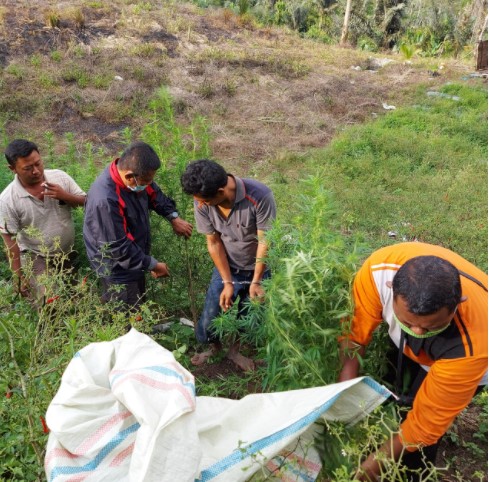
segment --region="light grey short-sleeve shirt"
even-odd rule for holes
[[[28,193],[24,188],[16,176],[0,195],[0,233],[16,235],[16,240],[21,252],[30,251],[39,254],[45,254],[43,247],[48,248],[49,253],[58,251],[69,252],[74,244],[74,226],[71,214],[71,207],[55,199],[47,198],[40,200]],[[44,170],[45,181],[60,185],[64,190],[74,195],[86,195],[83,191],[70,176],[62,170]]]
[[[227,219],[223,217],[215,206],[201,205],[196,202],[194,206],[195,218],[198,232],[207,235],[218,232],[225,247],[229,263],[232,268],[246,270],[253,270],[255,266],[258,243],[257,230],[265,231],[271,228],[272,221],[276,218],[276,207],[272,191],[265,185],[255,180],[249,179],[243,179],[234,176],[236,183],[236,196],[235,203]]]

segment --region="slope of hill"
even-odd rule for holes
[[[122,130],[128,125],[137,132],[141,125],[148,100],[156,87],[166,85],[174,99],[174,107],[181,121],[199,114],[207,119],[211,128],[212,147],[215,158],[246,171],[256,162],[262,163],[284,152],[303,152],[311,147],[325,146],[338,130],[348,125],[363,122],[386,112],[382,104],[401,105],[408,102],[411,89],[420,84],[435,89],[446,82],[470,74],[472,65],[466,62],[449,60],[419,60],[407,63],[402,57],[388,54],[371,56],[367,53],[322,44],[302,39],[296,34],[273,28],[261,27],[226,10],[201,10],[191,5],[153,1],[135,2],[120,0],[109,2],[78,0],[70,2],[7,0],[0,9],[0,89],[0,111],[8,137],[22,133],[39,140],[47,129],[57,134],[75,132],[79,143],[88,141],[109,151],[111,155],[122,146]]]

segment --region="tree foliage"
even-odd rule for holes
[[[195,0],[201,7],[218,6],[229,8],[241,15],[251,13],[263,23],[286,26],[299,32],[304,36],[331,43],[343,42],[347,39],[350,44],[368,50],[373,50],[389,48],[399,50],[402,45],[411,44],[427,55],[459,54],[465,46],[470,45],[477,41],[486,26],[487,0],[301,0]],[[351,4],[351,11],[345,20],[345,13],[348,4]],[[343,26],[344,19],[347,25],[347,38]]]

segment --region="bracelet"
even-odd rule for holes
[[[222,283],[225,284],[230,284],[234,285],[235,283],[232,281],[227,281],[223,280]]]

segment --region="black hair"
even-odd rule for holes
[[[22,158],[27,157],[34,151],[39,152],[37,145],[30,141],[23,139],[16,139],[6,146],[5,155],[6,159],[10,166],[15,167],[18,158]]]
[[[460,301],[462,292],[459,272],[455,266],[446,260],[435,256],[418,256],[407,261],[398,271],[393,280],[393,290],[394,298],[400,296],[406,301],[409,312],[419,315],[430,315],[445,307],[452,313]]]
[[[122,169],[130,169],[139,176],[143,176],[152,171],[155,171],[161,167],[161,162],[157,154],[151,146],[143,142],[138,141],[133,143],[125,149],[118,161],[118,167]]]
[[[228,175],[225,169],[220,165],[214,161],[207,159],[199,159],[188,164],[185,171],[181,177],[181,183],[183,190],[186,194],[195,195],[209,199],[215,196],[220,188],[226,187],[228,180]]]

